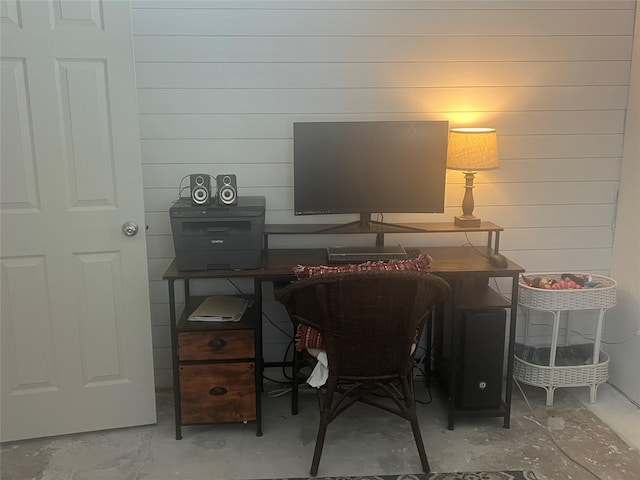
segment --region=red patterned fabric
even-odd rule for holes
[[[296,350],[301,351],[307,348],[312,348],[324,350],[325,346],[322,334],[316,329],[306,325],[300,324],[297,329],[296,338]]]
[[[430,271],[432,263],[432,259],[429,255],[422,253],[415,259],[402,259],[386,261],[370,262],[372,261],[359,264],[310,266],[298,265],[294,268],[294,272],[298,280],[317,275],[345,272],[390,270],[395,271],[399,270],[414,271]],[[325,349],[324,341],[320,332],[312,327],[302,324],[298,326],[296,334],[296,350],[301,351],[307,348]]]
[[[389,270],[396,271],[402,270],[413,271],[430,271],[432,263],[432,259],[429,255],[422,253],[415,259],[400,259],[387,261],[367,262],[359,264],[307,266],[299,265],[293,268],[297,279],[302,279],[314,275],[344,272]]]

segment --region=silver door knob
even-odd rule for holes
[[[122,229],[123,232],[126,236],[131,237],[135,236],[138,232],[139,228],[137,224],[132,221],[128,221],[123,224]]]

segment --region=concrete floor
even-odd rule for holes
[[[183,427],[183,440],[174,440],[172,393],[162,391],[158,396],[158,425],[6,443],[1,448],[1,480],[82,480],[257,479],[307,476],[313,451],[318,415],[315,394],[302,394],[301,412],[297,417],[289,414],[289,394],[274,398],[264,397],[263,437],[255,437],[255,426],[238,424]],[[585,406],[588,401],[588,389],[558,389],[553,407],[544,407],[544,390],[526,386],[524,391],[533,409],[532,413],[517,388],[514,393],[511,429],[502,429],[502,420],[487,418],[458,420],[454,431],[448,431],[442,400],[436,396],[433,403],[418,407],[426,449],[433,472],[523,469],[534,471],[540,480],[571,479],[640,480],[640,411],[606,383],[600,387],[597,404]],[[396,417],[364,405],[344,414],[330,425],[319,471],[319,476],[345,476],[420,473],[420,465],[408,424]],[[419,388],[418,399],[428,400],[428,391]],[[597,475],[593,477],[580,463]],[[596,414],[606,419],[606,425]]]

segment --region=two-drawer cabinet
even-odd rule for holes
[[[176,410],[179,415],[179,425],[206,424],[210,423],[255,421],[257,417],[256,346],[256,308],[250,308],[239,322],[204,322],[187,320],[190,314],[206,297],[190,297],[189,303],[178,322],[176,330],[178,382],[179,393],[176,397],[178,404]]]

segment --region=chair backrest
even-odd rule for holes
[[[361,380],[394,377],[407,374],[413,364],[412,345],[418,340],[425,322],[434,306],[444,300],[449,292],[449,285],[442,279],[429,273],[408,271],[374,271],[339,273],[315,276],[292,283],[279,292],[278,298],[286,307],[293,321],[312,326],[321,331],[325,341],[330,375]]]

